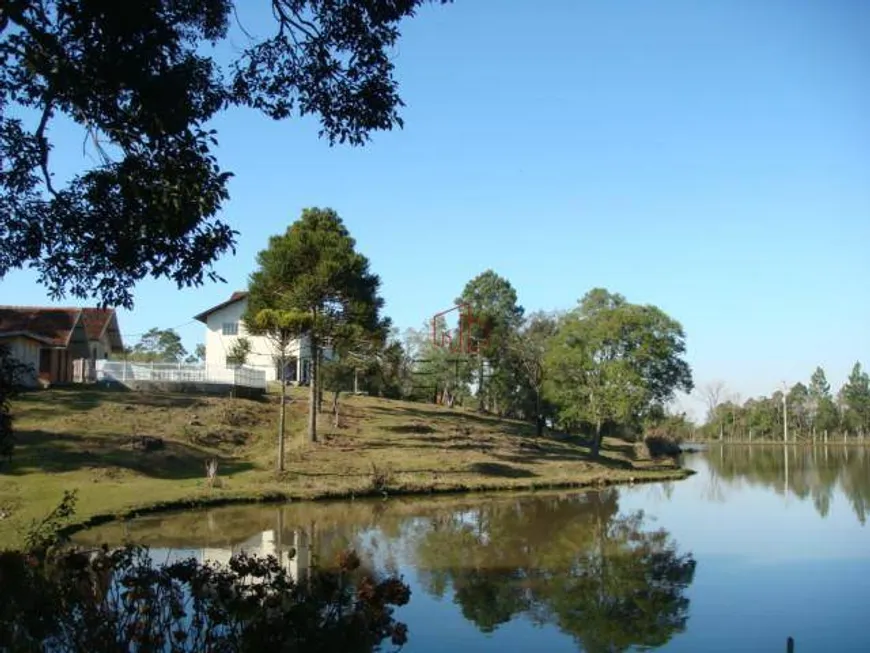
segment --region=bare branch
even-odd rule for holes
[[[251,41],[255,40],[248,30],[244,27],[238,14],[238,7],[234,3],[233,8],[234,17],[238,26],[244,35]]]
[[[45,131],[49,120],[53,112],[53,95],[49,95],[46,99],[45,106],[35,135],[38,140],[40,151],[40,165],[47,189],[52,195],[58,196],[51,182],[51,177],[48,169],[49,147],[47,139],[45,137]]]

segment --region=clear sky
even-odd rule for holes
[[[418,327],[434,313],[449,307],[468,279],[489,267],[511,280],[527,310],[571,308],[590,287],[603,286],[639,303],[655,303],[684,324],[697,385],[721,378],[744,398],[807,378],[817,364],[825,367],[836,390],[856,359],[870,366],[870,3],[859,0],[670,0],[663,2],[457,0],[454,5],[425,7],[405,27],[395,54],[404,108],[405,130],[378,134],[366,148],[328,147],[311,119],[275,123],[250,111],[232,111],[218,119],[220,164],[235,173],[224,217],[241,232],[237,256],[223,258],[216,268],[229,282],[180,291],[168,282],[147,281],[138,288],[135,311],[119,314],[129,345],[148,327],[176,327],[190,350],[204,338],[204,327],[190,318],[245,286],[257,251],[309,206],[330,206],[339,212],[382,280],[388,313],[399,327]],[[48,304],[48,299],[31,274],[20,271],[0,282],[1,303]],[[56,165],[72,171],[83,164],[80,136],[59,125],[53,137],[70,144],[52,154]],[[247,30],[264,35],[270,24],[263,0],[241,16]]]

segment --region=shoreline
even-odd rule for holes
[[[720,441],[692,443],[692,445],[688,445],[684,453],[690,453],[694,452],[692,447],[697,446],[703,446],[708,448],[720,446],[801,446],[811,447],[834,446],[859,447],[870,447],[870,439],[863,441],[846,441],[840,440],[824,442],[820,441],[803,441],[799,442],[791,441],[786,442],[778,441],[730,441],[718,442]]]
[[[70,522],[59,530],[60,535],[67,538],[76,533],[113,522],[125,522],[142,516],[235,505],[248,505],[315,502],[338,502],[380,498],[386,501],[392,497],[410,498],[436,495],[445,496],[453,495],[460,496],[491,493],[533,493],[538,491],[561,490],[586,491],[615,486],[631,486],[651,483],[684,480],[695,474],[694,470],[682,467],[677,467],[671,470],[639,469],[625,469],[621,476],[597,476],[577,481],[544,481],[506,484],[498,483],[472,485],[460,483],[433,485],[417,485],[403,484],[381,490],[371,488],[358,491],[347,490],[318,492],[308,495],[296,492],[271,491],[260,494],[242,492],[238,494],[187,497],[182,499],[154,502],[116,512],[96,513],[82,520]]]

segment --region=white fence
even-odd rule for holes
[[[220,367],[207,367],[203,365],[174,363],[138,363],[119,361],[97,360],[96,365],[96,381],[100,381],[125,383],[130,382],[160,382],[226,384],[262,389],[266,389],[266,374],[264,370],[245,367],[232,368]]]

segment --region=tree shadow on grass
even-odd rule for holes
[[[34,473],[57,473],[93,469],[115,468],[124,469],[154,478],[179,480],[205,477],[205,462],[213,458],[218,461],[219,473],[225,476],[254,469],[252,463],[214,454],[180,442],[164,440],[164,448],[152,451],[143,451],[131,448],[129,437],[108,437],[92,438],[73,435],[52,433],[36,430],[16,432],[17,441],[11,464],[7,472],[10,476]]]
[[[416,434],[433,433],[437,430],[425,423],[411,423],[409,424],[392,425],[383,427],[383,430],[394,433],[403,434]]]
[[[453,422],[466,425],[472,428],[484,428],[490,431],[497,431],[506,435],[527,437],[534,434],[534,426],[526,423],[504,420],[494,416],[485,415],[474,413],[460,409],[449,409],[432,405],[428,408],[422,407],[392,406],[388,408],[374,405],[367,410],[373,413],[387,415],[392,417],[403,416],[426,422]]]
[[[534,472],[524,469],[504,464],[491,462],[480,462],[470,465],[470,470],[475,473],[478,473],[483,475],[507,478],[529,478],[538,476]]]
[[[43,390],[34,390],[23,393],[17,401],[27,407],[28,412],[44,411],[52,413],[74,411],[85,411],[109,404],[183,408],[202,405],[207,395],[196,395],[133,391],[121,386],[108,386],[81,385]]]

